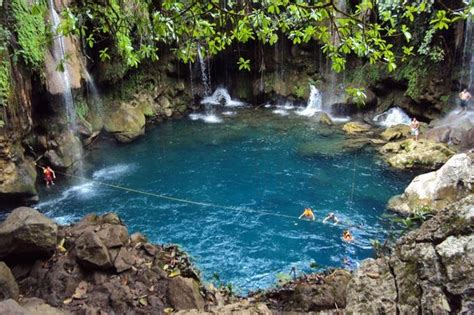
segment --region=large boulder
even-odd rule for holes
[[[76,255],[78,260],[84,267],[88,268],[109,269],[112,265],[111,261],[107,247],[103,243],[99,236],[91,229],[86,231],[80,236],[76,240],[75,246],[76,248]]]
[[[10,299],[0,302],[0,314],[11,315],[67,315],[72,314],[52,307],[50,305],[46,304],[42,300],[33,298],[34,299],[27,299],[22,302],[22,306],[12,299]]]
[[[344,123],[343,129],[347,134],[354,135],[363,133],[367,133],[372,127],[369,125],[364,123],[358,122],[349,122],[345,124]]]
[[[424,206],[428,207],[432,210],[436,211],[469,194],[472,194],[474,190],[474,171],[472,155],[463,153],[451,157],[439,170],[418,176],[411,182],[402,195],[391,198],[388,204],[389,209],[405,214],[410,214],[418,208]]]
[[[441,120],[432,122],[433,128],[426,132],[425,137],[432,140],[445,143],[451,143],[459,146],[463,148],[471,148],[474,144],[474,113],[468,112],[461,113],[453,111]]]
[[[436,169],[445,163],[449,158],[456,153],[444,144],[422,139],[417,141],[410,139],[401,141],[388,143],[379,149],[379,151],[383,156],[384,160],[393,167],[401,169],[415,169],[419,168],[430,169]]]
[[[132,141],[145,133],[145,125],[146,121],[143,109],[139,106],[133,106],[123,103],[117,109],[112,111],[105,116],[104,126],[106,131],[112,133],[117,140],[121,142],[127,143]]]
[[[10,269],[4,262],[0,262],[0,301],[6,299],[17,299],[19,294],[19,288],[13,275]]]
[[[410,135],[410,128],[408,125],[400,124],[388,128],[380,134],[381,138],[386,141],[398,140],[399,139],[407,137]]]
[[[50,219],[46,217],[34,209],[26,207],[21,207],[12,211],[5,221],[0,224],[0,258],[4,258],[10,260],[14,260],[22,258],[34,259],[40,256],[49,255],[53,253],[56,247],[58,229],[56,224]]]
[[[54,139],[49,140],[46,151],[44,157],[49,160],[50,164],[53,168],[58,168],[63,169],[72,167],[82,159],[83,155],[83,151],[82,144],[80,140],[71,129],[63,129],[61,132],[53,135]]]
[[[179,277],[175,277],[170,280],[168,287],[167,295],[167,299],[171,306],[176,310],[195,309],[204,310],[205,303],[201,295],[199,290],[199,286],[197,282],[190,278]]]

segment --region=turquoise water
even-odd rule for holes
[[[240,109],[232,117],[224,117],[223,123],[213,124],[192,120],[167,121],[148,131],[146,136],[131,144],[119,145],[105,142],[92,152],[86,163],[89,167],[85,172],[88,178],[141,191],[166,195],[219,206],[203,206],[170,200],[104,186],[96,182],[73,182],[61,177],[53,188],[41,189],[41,201],[38,208],[61,223],[74,222],[90,212],[102,213],[112,211],[119,214],[132,232],[141,231],[154,243],[179,243],[193,258],[205,279],[210,280],[216,271],[224,282],[230,282],[242,293],[259,288],[267,288],[276,282],[278,272],[288,272],[295,266],[299,272],[309,272],[311,261],[323,266],[343,267],[342,258],[347,257],[355,262],[372,255],[371,239],[383,240],[388,223],[381,219],[388,198],[403,191],[412,176],[391,171],[370,150],[346,151],[349,142],[338,128],[322,127],[309,118],[293,115],[283,117],[274,114],[269,110]],[[348,245],[340,240],[344,226],[320,223],[329,211],[334,212],[343,223],[349,226],[357,242]],[[313,208],[317,218],[316,223],[296,219],[306,206]],[[353,206],[350,202],[354,182]]]

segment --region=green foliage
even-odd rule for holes
[[[215,287],[219,289],[222,293],[228,296],[234,296],[236,293],[234,288],[232,284],[230,283],[226,283],[221,280],[219,274],[216,272],[214,272],[212,281]]]
[[[286,284],[291,281],[291,277],[288,273],[284,273],[280,272],[281,273],[276,274],[277,284],[278,286],[282,286]]]
[[[17,35],[17,39],[20,49],[16,51],[22,58],[28,66],[37,71],[42,69],[44,62],[44,53],[47,46],[48,38],[48,33],[45,19],[47,8],[44,1],[38,1],[34,4],[30,5],[27,0],[12,0],[11,3],[12,11],[15,21],[14,30]]]
[[[240,56],[238,63],[239,66],[239,70],[245,70],[250,71],[251,69],[250,65],[250,61],[249,59],[245,59],[241,57]]]
[[[7,60],[3,60],[3,58],[0,54],[0,106],[6,106],[7,104],[8,98],[10,94],[10,71],[9,64]]]
[[[87,103],[85,102],[76,102],[75,105],[75,110],[78,117],[83,120],[86,120],[86,118],[89,112],[89,107]]]
[[[6,44],[9,34],[6,29],[0,26],[0,106],[6,106],[10,93],[11,88],[10,75],[10,67],[8,57],[8,52]],[[0,120],[0,125],[2,122]]]
[[[364,88],[351,87],[347,88],[346,87],[346,92],[352,101],[356,106],[360,108],[364,106],[365,106],[365,102],[367,97],[365,93],[365,89]]]
[[[444,55],[439,40],[441,33],[453,23],[467,17],[470,7],[456,10],[438,6],[427,0],[406,3],[401,1],[396,1],[388,5],[384,2],[364,0],[342,13],[336,3],[323,0],[306,1],[298,0],[269,0],[217,1],[163,0],[158,4],[150,0],[110,0],[105,2],[89,1],[78,2],[78,7],[66,12],[63,30],[83,37],[89,46],[112,38],[114,47],[128,67],[135,67],[145,59],[157,60],[158,56],[157,48],[161,44],[167,44],[184,63],[193,62],[201,45],[209,55],[217,54],[233,44],[246,43],[252,40],[259,41],[264,44],[274,45],[280,37],[286,37],[296,45],[316,40],[322,46],[324,52],[332,59],[332,70],[340,72],[346,68],[346,57],[350,54],[369,60],[371,64],[383,63],[390,72],[397,70],[408,57],[417,53],[421,44],[420,33],[431,29],[434,39],[429,46],[438,47],[432,55],[433,59],[438,60]],[[250,63],[243,59],[239,59],[238,65],[241,70],[250,70]],[[109,55],[104,48],[100,54],[103,61],[109,59]],[[405,46],[400,47],[395,39],[399,37],[403,39]],[[373,12],[379,12],[378,20],[371,18]]]
[[[406,80],[408,85],[405,94],[415,100],[419,98],[428,80],[429,70],[427,64],[424,64],[422,59],[414,59],[405,64],[395,75],[396,80]]]

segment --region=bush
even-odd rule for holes
[[[18,43],[21,48],[18,53],[28,66],[29,66],[34,70],[39,71],[43,68],[44,62],[44,51],[47,46],[48,40],[48,33],[45,18],[47,12],[47,8],[44,1],[40,1],[30,6],[26,0],[12,0],[11,4],[12,8],[12,12],[15,20],[15,25],[14,29],[17,35],[17,39]]]

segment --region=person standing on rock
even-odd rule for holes
[[[412,137],[413,135],[413,140],[418,141],[419,131],[420,124],[419,123],[415,117],[414,116],[410,124],[411,132]]]
[[[467,89],[462,89],[464,90],[459,93],[460,103],[460,105],[461,109],[459,113],[462,113],[466,111],[468,106],[468,103],[472,97],[472,96]]]

